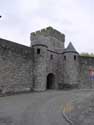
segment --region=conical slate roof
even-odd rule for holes
[[[70,42],[68,46],[64,51],[65,52],[73,52],[78,53],[71,42]]]

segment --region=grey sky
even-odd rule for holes
[[[19,43],[27,45],[30,45],[30,33],[33,31],[40,30],[38,29],[44,28],[48,26],[51,26],[56,29],[60,31],[66,35],[66,45],[71,41],[80,53],[81,52],[93,52],[94,54],[94,34],[93,36],[94,28],[94,0],[0,0],[0,13],[2,16],[2,18],[0,20],[0,36],[1,38],[5,38]]]

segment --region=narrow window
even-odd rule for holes
[[[66,56],[64,56],[64,60],[66,60]]]
[[[40,54],[40,48],[37,49],[37,54]]]
[[[76,55],[74,55],[74,60],[76,60]]]
[[[50,55],[50,59],[52,60],[53,59],[53,55]]]

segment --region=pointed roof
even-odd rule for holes
[[[65,52],[71,52],[78,53],[71,42],[70,42],[68,46],[64,51]]]

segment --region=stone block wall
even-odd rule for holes
[[[34,73],[36,77],[35,82],[37,79],[37,82],[35,84],[37,90],[41,90],[39,89],[45,90],[47,85],[47,77],[49,74],[53,74],[54,76],[54,82],[53,84],[55,85],[52,85],[54,89],[55,89],[59,88],[59,84],[63,84],[63,61],[62,54],[64,50],[65,35],[60,33],[60,32],[50,27],[49,27],[45,29],[42,29],[42,30],[32,33],[31,34],[31,47],[33,47],[35,51],[36,50],[38,49],[36,48],[40,48],[41,53],[38,55],[39,54],[34,54],[35,63],[34,61],[35,68]],[[39,81],[41,85],[42,85],[40,89]],[[41,84],[44,84],[44,88],[42,87],[43,85]],[[46,70],[45,68],[46,66]],[[45,78],[45,82],[44,80]]]
[[[63,90],[64,86],[62,85],[73,85],[73,86],[77,85],[77,87],[82,88],[94,88],[94,77],[93,79],[94,73],[94,58],[88,57],[81,57],[77,52],[71,51],[66,51],[65,53],[64,49],[65,35],[61,33],[50,27],[47,28],[33,33],[31,33],[31,47],[27,47],[7,40],[1,39],[0,40],[0,93],[5,93],[10,91],[12,92],[23,91],[31,89],[38,91],[43,91],[47,89],[47,86],[49,82],[48,77],[50,74],[50,83],[52,79],[54,79],[51,86],[54,89],[58,89],[62,88]]]
[[[87,88],[85,89],[90,88],[94,88],[94,77],[93,79],[94,73],[94,58],[92,57],[81,57],[81,55],[79,59],[80,63],[79,61],[80,65],[80,88]]]
[[[42,91],[46,90],[46,81],[47,67],[47,47],[46,46],[36,45],[34,47],[33,45],[34,53],[34,58],[33,73],[34,79],[33,83],[34,81],[33,85],[33,89],[36,91]],[[38,51],[39,49],[39,53]]]
[[[44,45],[48,47],[48,50],[54,51],[60,53],[61,53],[65,50],[64,49],[65,35],[60,33],[61,32],[57,31],[54,29],[50,27],[47,28],[36,32],[31,33],[30,40],[31,38],[31,47],[34,45]]]
[[[4,92],[13,91],[22,91],[29,88],[32,88],[33,80],[32,68],[33,66],[33,50],[31,48],[18,44],[2,39],[0,39],[0,88],[1,92],[6,93]]]
[[[62,86],[63,82],[63,70],[64,72],[63,62],[62,53],[58,53],[53,51],[48,50],[47,63],[47,75],[51,73],[53,74],[55,79],[54,82],[55,82],[53,86],[54,86],[55,89],[61,88],[59,87]]]
[[[73,86],[77,85],[78,87],[79,81],[79,60],[78,56],[80,56],[76,53],[68,52],[70,53],[64,53],[63,60],[64,58],[64,84],[75,85]],[[76,59],[74,59],[74,56],[76,56]]]

